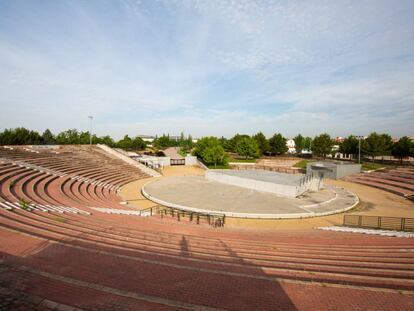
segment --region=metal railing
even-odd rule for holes
[[[185,165],[185,159],[171,159],[170,161],[170,165]]]
[[[385,216],[374,216],[352,215],[344,215],[343,224],[345,226],[357,227],[375,229],[393,230],[406,231],[414,231],[414,218],[387,217]]]
[[[165,216],[169,215],[172,217],[176,217],[178,222],[183,218],[188,217],[188,221],[196,221],[197,224],[200,224],[200,221],[203,220],[207,221],[209,225],[216,227],[223,227],[225,223],[225,215],[217,213],[206,213],[187,211],[173,208],[169,207],[164,207],[159,213],[162,219]]]
[[[310,182],[314,177],[315,179],[315,176],[313,172],[312,172],[308,174],[305,174],[299,181],[299,186],[302,186]]]
[[[200,221],[203,220],[207,221],[209,225],[216,227],[223,227],[225,223],[225,215],[217,213],[206,213],[187,211],[160,205],[155,206],[151,207],[141,210],[140,211],[140,216],[149,216],[158,215],[162,218],[169,215],[174,218],[176,217],[177,221],[181,221],[183,218],[187,217],[189,221],[196,221],[197,224],[200,224]]]

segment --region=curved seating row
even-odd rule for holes
[[[399,195],[408,197],[414,195],[414,169],[410,168],[398,168],[394,169],[391,169],[376,171],[368,173],[363,173],[352,175],[347,177],[346,180],[357,183],[362,184],[380,189]]]
[[[60,171],[71,169],[65,177],[9,163],[0,163],[0,239],[10,239],[14,243],[0,243],[0,251],[6,263],[14,267],[13,273],[26,272],[19,285],[27,293],[78,308],[93,309],[135,309],[138,303],[145,309],[206,309],[256,310],[273,309],[286,310],[363,309],[369,301],[371,310],[391,309],[397,301],[401,310],[410,309],[414,292],[414,243],[412,239],[392,238],[310,230],[298,231],[262,232],[224,228],[213,230],[206,226],[197,226],[144,217],[131,217],[131,212],[123,212],[116,190],[126,183],[147,176],[138,172],[116,174],[86,161],[77,169],[71,165],[59,166]],[[34,158],[43,155],[24,151]],[[63,152],[53,157],[63,156],[66,160],[68,155]],[[26,246],[20,253],[16,245]],[[28,202],[27,206],[18,202],[23,200]],[[93,212],[92,217],[84,212]],[[77,153],[72,146],[71,153]]]
[[[36,254],[27,260],[26,264],[34,268],[92,283],[140,292],[166,299],[173,299],[185,302],[196,302],[205,306],[227,309],[235,309],[235,297],[228,301],[208,296],[208,300],[202,297],[213,288],[218,291],[226,292],[231,283],[255,293],[260,309],[274,305],[268,300],[276,293],[271,290],[281,280],[292,282],[303,287],[324,284],[320,288],[334,288],[338,286],[357,289],[361,296],[361,291],[385,293],[391,291],[414,291],[414,263],[413,242],[409,240],[378,237],[354,237],[316,231],[296,234],[282,233],[277,236],[259,235],[221,230],[207,231],[203,227],[185,226],[185,234],[176,232],[178,226],[154,221],[149,222],[142,218],[128,218],[127,222],[124,217],[100,213],[90,217],[79,214],[63,214],[64,221],[56,221],[53,213],[30,212],[20,209],[13,212],[0,210],[0,228],[23,233],[29,236],[54,242],[56,255]],[[252,302],[251,297],[238,297],[246,305],[240,309],[248,309]],[[122,275],[114,275],[108,269],[109,265],[123,271]],[[65,257],[65,271],[60,269],[60,255]],[[187,297],[184,292],[192,292],[192,298]],[[261,292],[254,290],[259,285]],[[184,284],[178,280],[187,280]],[[200,289],[197,282],[202,284]]]
[[[116,208],[123,208],[117,195],[117,191],[125,184],[137,179],[147,177],[147,175],[137,169],[115,160],[102,159],[100,154],[90,157],[87,152],[77,152],[76,148],[70,147],[71,152],[64,151],[58,154],[54,152],[41,152],[33,153],[21,147],[13,147],[13,149],[5,148],[0,148],[0,156],[2,160],[0,168],[0,179],[1,187],[0,198],[5,201],[13,203],[23,200],[29,203],[71,206],[79,208],[101,207]]]

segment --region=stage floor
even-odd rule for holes
[[[329,187],[316,193],[307,193],[297,198],[284,198],[271,194],[225,184],[208,180],[202,176],[186,176],[182,177],[170,177],[158,179],[147,184],[142,187],[142,193],[149,199],[159,204],[185,210],[199,212],[211,212],[222,213],[229,217],[256,218],[295,218],[321,216],[341,212],[350,209],[358,203],[358,197],[342,188]]]

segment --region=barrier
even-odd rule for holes
[[[344,215],[343,224],[345,226],[366,228],[377,229],[393,230],[406,231],[414,231],[414,218],[387,217],[385,216],[374,216],[352,215]]]

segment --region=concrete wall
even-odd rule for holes
[[[149,175],[155,177],[160,177],[161,175],[156,171],[132,159],[114,150],[108,146],[103,144],[97,144],[97,148],[98,147],[110,154],[124,161],[125,162],[138,168]]]
[[[361,172],[361,164],[355,164],[335,162],[311,162],[307,164],[307,168],[306,170],[307,174],[313,173],[318,175],[318,172],[323,172],[324,178],[335,179],[339,179],[349,175],[355,174]],[[324,169],[318,169],[322,167]]]
[[[345,165],[338,165],[337,168],[336,175],[336,179],[342,178],[346,176],[358,173],[362,172],[361,171],[361,167],[363,167],[359,164],[347,164]]]
[[[256,180],[245,178],[233,176],[220,173],[213,170],[209,170],[205,172],[205,177],[209,180],[246,188],[259,191],[271,193],[281,196],[286,197],[290,197],[292,198],[297,196],[300,189],[296,186],[279,184],[263,181]]]
[[[197,157],[195,156],[186,156],[185,159],[185,163],[186,167],[187,165],[189,166],[198,165]]]

